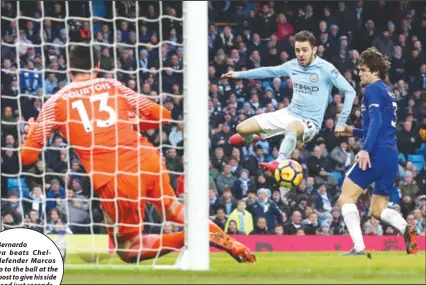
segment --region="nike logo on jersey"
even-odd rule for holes
[[[379,107],[379,104],[371,104],[369,107],[369,108],[374,107]]]

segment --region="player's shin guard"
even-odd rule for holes
[[[155,258],[158,253],[158,256],[162,256],[171,252],[181,249],[184,245],[184,232],[177,232],[177,233],[158,235],[153,235],[139,236],[133,241],[131,245],[122,249],[119,249],[118,254],[123,261],[127,263],[135,263],[139,261],[142,261]]]
[[[291,154],[294,150],[296,148],[297,142],[297,133],[294,131],[287,131],[283,140],[280,146],[278,158],[277,161],[282,161],[290,158]]]
[[[342,206],[342,214],[347,228],[353,241],[355,250],[358,251],[362,251],[366,248],[365,247],[362,234],[360,222],[360,218],[358,210],[355,204],[351,203],[347,203]]]

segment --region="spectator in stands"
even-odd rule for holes
[[[268,228],[266,219],[263,217],[257,217],[259,218],[255,219],[256,223],[256,225],[254,229],[250,234],[253,235],[264,235],[268,234]]]
[[[321,168],[318,176],[315,177],[315,184],[319,186],[321,185],[325,185],[326,188],[328,193],[333,196],[336,195],[336,187],[338,183],[338,182],[336,179],[336,178],[329,174],[327,172],[324,168]]]
[[[52,208],[56,208],[58,203],[57,202],[58,200],[65,199],[66,197],[65,189],[64,188],[60,186],[60,182],[56,179],[52,179],[51,182],[51,188],[47,191],[46,198],[47,199],[46,206],[46,212],[50,212]]]
[[[225,226],[225,232],[227,232],[230,225],[229,225],[231,221],[236,223],[236,226],[238,230],[241,234],[246,234],[246,235],[250,234],[253,230],[254,226],[253,225],[253,217],[251,213],[246,210],[247,206],[246,201],[242,200],[238,200],[237,208],[228,216],[228,221],[226,225]]]
[[[20,170],[19,165],[19,160],[18,153],[19,152],[11,150],[15,147],[12,145],[8,144],[4,147],[7,149],[2,152],[2,158],[1,156],[2,161],[2,165],[1,166],[3,175],[4,174],[12,175],[16,175],[18,174]]]
[[[408,195],[412,197],[413,198],[420,194],[420,190],[419,186],[415,184],[415,180],[413,180],[413,173],[410,171],[406,171],[404,175],[404,180],[400,182],[399,187],[402,193],[402,195]]]
[[[216,214],[219,204],[219,199],[218,199],[216,191],[214,189],[210,188],[209,191],[209,202],[210,216],[214,216]]]
[[[232,211],[236,208],[237,204],[237,202],[235,198],[233,197],[231,189],[228,186],[224,191],[222,196],[220,197],[219,202],[219,207],[222,207],[225,211],[225,213],[227,216],[231,214]]]
[[[238,228],[236,221],[232,220],[228,221],[228,227],[226,231],[227,234],[234,235],[244,235],[245,233],[240,231]]]
[[[307,163],[308,170],[309,176],[313,176],[314,177],[318,175],[321,169],[325,167],[325,160],[322,156],[321,153],[321,149],[319,146],[315,146],[311,156],[308,158]]]
[[[41,159],[39,159],[36,163],[36,165],[28,170],[28,174],[29,173],[26,177],[25,181],[28,187],[32,189],[35,185],[39,185],[44,189],[49,189],[51,186],[50,181],[55,178],[57,179],[58,177],[50,175],[46,175],[45,172],[53,173],[53,169],[47,168],[45,162]]]
[[[228,219],[225,213],[225,209],[222,207],[218,207],[216,211],[216,215],[213,220],[213,222],[219,226],[222,230],[225,230],[225,226],[226,224]]]
[[[301,222],[302,220],[302,216],[300,212],[298,211],[294,211],[292,214],[291,219],[292,220],[288,221],[284,228],[285,230],[284,229],[285,234],[291,235],[295,235],[299,229],[303,229]]]
[[[325,128],[321,130],[318,136],[324,139],[324,142],[326,146],[328,152],[331,152],[338,144],[338,140],[334,133],[334,129],[335,125],[333,118],[329,118],[325,120]],[[339,94],[335,94],[334,97],[334,101],[335,109],[337,112],[337,105],[341,103],[341,95]],[[333,104],[334,103],[330,104],[328,108],[332,108],[330,109],[333,110]],[[334,114],[334,111],[331,112]]]
[[[272,192],[268,189],[262,188],[257,190],[257,199],[255,203],[250,206],[249,211],[253,216],[254,221],[258,221],[259,218],[262,217],[266,219],[268,229],[273,229],[277,223],[282,223],[282,213],[274,202],[270,198]]]
[[[67,190],[67,200],[61,200],[57,201],[58,206],[58,210],[63,214],[61,215],[67,215],[68,223],[70,228],[73,233],[87,233],[88,228],[80,224],[88,224],[90,221],[89,211],[89,207],[90,201],[85,197],[79,194],[72,190]]]
[[[399,151],[407,157],[410,154],[414,154],[417,148],[421,147],[421,139],[419,133],[414,129],[413,128],[413,124],[409,121],[405,121],[403,125],[403,129],[397,136],[398,147]]]
[[[30,192],[29,199],[24,201],[23,204],[24,211],[25,215],[29,214],[30,210],[34,210],[38,212],[39,217],[43,218],[45,217],[46,201],[46,197],[43,193],[43,190],[42,185],[38,185],[36,184],[32,186],[32,191]]]
[[[232,187],[232,189],[234,189],[234,185],[237,180],[237,179],[231,172],[231,165],[227,163],[224,167],[224,170],[222,174],[217,177],[216,181],[218,190],[221,195],[223,193],[225,188],[228,187]],[[238,198],[237,197],[236,193],[239,193],[236,189],[233,193],[234,197]],[[244,180],[241,180],[242,178],[240,177],[240,183],[243,183]]]
[[[26,218],[24,219],[24,223],[26,228],[34,230],[41,233],[44,233],[44,227],[40,218],[39,214],[36,209],[31,209],[28,214]]]
[[[1,216],[11,215],[12,220],[9,220],[15,222],[19,225],[22,220],[22,218],[24,214],[24,211],[22,203],[23,203],[21,199],[18,199],[18,194],[14,191],[9,193],[8,197],[1,202]]]
[[[406,219],[407,219],[407,223],[410,225],[416,226],[416,222],[417,222],[414,215],[413,214],[409,214]]]
[[[421,234],[424,230],[424,218],[422,216],[421,209],[417,208],[412,212],[412,213],[416,221],[416,224],[415,224],[418,235],[422,235]]]
[[[352,150],[348,148],[348,145],[346,139],[345,140],[341,140],[340,145],[335,147],[330,154],[330,157],[334,165],[334,170],[342,173],[343,174],[350,166],[351,165],[354,158],[354,154]]]
[[[331,213],[332,207],[334,205],[334,201],[330,194],[328,193],[327,188],[325,184],[320,184],[316,194],[315,203],[315,209],[322,214],[327,213]]]
[[[382,236],[383,234],[383,229],[378,220],[373,217],[371,217],[370,220],[368,220],[364,227],[365,235],[369,235]]]
[[[333,218],[331,223],[330,225],[330,229],[332,233],[332,235],[343,235],[345,231],[345,226],[341,212],[339,207],[333,207],[332,210],[332,214]]]
[[[16,228],[20,223],[15,220],[14,216],[10,213],[6,213],[2,218],[2,225],[4,229],[4,230]]]
[[[406,218],[407,218],[408,214],[412,212],[415,208],[415,204],[413,199],[412,196],[405,194],[404,193],[400,204],[401,210],[402,215]]]
[[[17,130],[16,125],[15,125],[17,121],[16,116],[15,118],[13,114],[13,110],[10,106],[6,106],[3,113],[2,114],[2,122],[1,124],[2,134],[6,136],[7,135],[13,135],[16,139],[17,135]]]
[[[301,224],[302,224],[304,231],[306,235],[314,235],[321,229],[320,225],[318,221],[318,216],[316,213],[312,213],[304,220],[303,220]]]
[[[281,196],[281,194],[279,190],[277,189],[273,191],[271,200],[274,201],[278,208],[284,213],[288,214],[290,210],[289,206],[288,206],[287,202],[288,201],[284,202]]]
[[[222,172],[223,170],[224,165],[228,162],[228,159],[224,154],[223,148],[219,147],[218,146],[215,150],[215,154],[213,158],[212,159],[212,165],[217,171]]]
[[[250,178],[249,176],[249,172],[247,169],[243,169],[240,173],[240,175],[239,179],[235,179],[234,183],[232,185],[232,191],[233,195],[236,199],[240,199],[246,196],[250,190],[254,189],[255,184],[253,182]]]

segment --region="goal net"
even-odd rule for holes
[[[37,163],[27,167],[21,164],[19,152],[26,139],[24,127],[29,118],[37,117],[43,105],[51,96],[71,82],[69,72],[69,48],[74,45],[94,46],[101,53],[99,77],[116,79],[139,94],[164,106],[171,112],[173,119],[171,123],[141,133],[158,149],[167,168],[161,170],[169,174],[173,189],[185,207],[185,224],[178,224],[166,221],[149,202],[149,197],[139,197],[139,201],[146,201],[142,235],[171,233],[185,231],[185,244],[166,257],[160,257],[160,250],[154,259],[136,263],[137,267],[204,270],[209,269],[208,212],[208,153],[207,72],[208,57],[207,42],[207,2],[155,1],[29,1],[2,1],[2,90],[1,94],[2,118],[2,230],[19,227],[30,228],[44,233],[57,243],[62,252],[67,267],[74,268],[97,266],[104,268],[134,268],[135,265],[126,264],[117,256],[114,241],[109,238],[106,231],[107,226],[100,202],[91,180],[92,170],[83,168],[73,148],[59,132],[53,134],[43,148]]]

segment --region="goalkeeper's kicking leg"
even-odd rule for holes
[[[142,235],[145,204],[144,200],[140,201],[140,197],[147,197],[156,199],[152,203],[157,209],[158,213],[162,214],[164,209],[167,220],[182,224],[184,223],[184,207],[176,198],[170,184],[168,173],[163,173],[163,191],[161,191],[159,175],[142,174],[140,180],[135,176],[120,174],[117,178],[117,185],[113,182],[106,185],[98,192],[99,198],[101,199],[107,225],[118,225],[118,233],[116,236],[112,227],[108,228],[108,233],[115,246],[118,255],[124,262],[133,263],[155,258],[180,249],[184,246],[185,237],[183,232],[179,232],[171,234],[155,235]],[[235,259],[239,262],[255,262],[255,257],[248,248],[233,239],[227,235],[214,223],[210,222],[210,239],[211,245],[225,250]],[[141,187],[141,192],[134,190],[137,189],[139,184]]]
[[[274,161],[267,163],[260,163],[260,167],[268,170],[272,172],[275,170],[279,163],[279,162],[290,158],[292,153],[297,145],[298,138],[302,138],[305,130],[304,124],[300,121],[289,118],[284,119],[279,116],[286,116],[287,114],[284,109],[273,113],[266,113],[252,117],[244,121],[237,125],[236,129],[238,133],[230,137],[230,143],[236,145],[244,143],[254,143],[258,142],[261,136],[265,135],[269,137],[275,135],[284,134],[284,138],[281,143],[278,158]]]
[[[157,179],[158,184],[154,188],[151,193],[147,193],[148,196],[155,199],[155,200],[151,202],[156,208],[158,213],[163,214],[163,208],[165,215],[165,220],[181,224],[184,224],[184,216],[185,210],[184,205],[179,202],[170,184],[169,173],[163,173],[163,179]],[[213,222],[209,220],[210,245],[224,250],[234,258],[237,262],[253,262],[257,261],[254,255],[248,248],[229,236],[218,226]],[[183,231],[182,233],[182,239],[184,238]],[[163,185],[162,189],[160,185]]]

